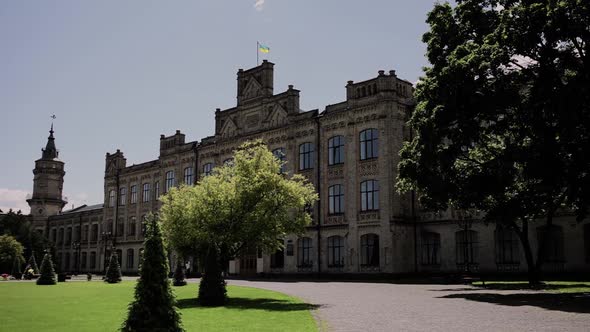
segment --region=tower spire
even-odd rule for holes
[[[55,139],[53,134],[54,134],[53,122],[52,120],[51,127],[49,133],[50,133],[45,149],[42,149],[42,159],[57,159],[58,157],[58,152],[55,145]],[[51,119],[55,119],[55,115],[53,115]]]

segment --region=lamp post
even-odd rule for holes
[[[103,270],[103,274],[106,273],[106,269],[107,257],[108,257],[107,253],[108,243],[113,237],[111,232],[110,231],[106,232],[103,231],[101,234],[101,238],[104,245],[104,253]]]

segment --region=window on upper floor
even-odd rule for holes
[[[365,160],[379,157],[378,156],[378,130],[371,128],[372,129],[367,129],[360,132],[359,138],[360,144],[360,160]]]
[[[132,217],[129,219],[129,223],[127,229],[127,235],[130,236],[135,236],[136,230],[136,217]]]
[[[188,167],[184,169],[184,175],[183,179],[185,184],[188,185],[192,185],[193,183],[193,167]]]
[[[157,200],[159,198],[160,194],[160,186],[159,181],[156,181],[154,184],[154,200]]]
[[[136,204],[137,202],[137,187],[136,185],[132,185],[130,188],[131,197],[130,198],[130,203],[132,204]]]
[[[108,206],[110,207],[114,207],[116,200],[115,202],[116,191],[114,190],[110,190],[109,193],[109,197]]]
[[[328,187],[328,192],[329,214],[333,215],[334,214],[339,214],[344,213],[344,192],[343,185],[338,184]]]
[[[118,220],[116,234],[117,237],[122,237],[124,234],[125,227],[124,220]]]
[[[149,202],[150,200],[150,183],[145,183],[143,184],[142,193],[142,202]]]
[[[224,160],[223,163],[224,167],[226,165],[233,166],[233,164],[234,158],[228,158]]]
[[[282,175],[285,171],[285,161],[286,159],[285,148],[277,148],[272,151],[273,155],[278,159],[281,165],[279,171]]]
[[[90,236],[91,241],[98,241],[98,236],[99,238],[98,231],[98,224],[93,224],[91,230],[91,238]]]
[[[126,203],[126,197],[127,189],[126,187],[122,187],[121,189],[120,187],[120,195],[119,204],[121,205],[125,205]]]
[[[361,211],[370,211],[379,210],[379,184],[377,180],[369,180],[361,182],[361,191],[360,189],[361,197]]]
[[[312,143],[308,142],[299,145],[299,170],[304,170],[311,169],[313,168],[314,160],[314,147]]]
[[[203,174],[204,176],[208,176],[212,174],[213,167],[213,163],[207,163],[203,165]]]
[[[174,171],[169,171],[167,172],[166,173],[166,179],[164,191],[165,193],[169,192],[169,190],[173,188],[175,184],[175,176]]]
[[[90,229],[89,225],[84,225],[84,229],[82,233],[82,241],[88,241],[89,229]]]
[[[335,165],[344,163],[344,143],[345,141],[344,136],[334,136],[328,140],[328,165]]]

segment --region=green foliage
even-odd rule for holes
[[[39,285],[56,285],[56,275],[53,266],[53,264],[50,253],[46,253],[42,261],[40,275],[36,282],[38,286]]]
[[[23,253],[24,249],[21,243],[18,242],[13,236],[7,235],[0,235],[0,273],[7,273],[11,272],[16,260],[19,264],[25,261],[24,260]]]
[[[174,280],[173,285],[176,286],[182,286],[186,285],[185,275],[182,260],[179,258],[177,261],[176,267],[174,273]]]
[[[168,277],[169,270],[166,250],[163,242],[160,228],[155,217],[150,216],[146,222],[146,229],[143,260],[140,270],[140,278],[135,288],[135,299],[129,306],[129,311],[128,316],[122,327],[122,331],[183,331],[181,324],[180,315],[177,310]]]
[[[35,274],[39,274],[39,268],[36,262],[35,255],[34,257],[34,252],[32,252],[27,264],[29,266],[33,269],[34,273]]]
[[[211,296],[204,294],[209,292],[200,291],[203,299],[216,298],[212,303],[225,303],[225,287],[219,266],[223,266],[228,260],[241,254],[249,248],[257,248],[267,252],[274,252],[283,245],[281,239],[290,233],[302,233],[306,225],[310,223],[311,218],[305,207],[313,204],[318,199],[314,188],[301,174],[289,177],[279,173],[281,164],[261,141],[244,143],[236,152],[232,164],[216,168],[212,175],[204,177],[194,186],[184,186],[173,189],[161,198],[162,202],[161,214],[164,234],[174,248],[193,248],[197,245],[207,248],[208,256],[205,266],[205,285],[211,285]],[[218,260],[216,265],[209,261],[212,257]]]
[[[203,306],[220,306],[226,304],[228,300],[227,296],[226,283],[222,275],[222,271],[218,257],[217,251],[215,247],[211,246],[207,251],[205,262],[205,272],[201,279],[199,286],[198,299],[199,303]]]
[[[120,267],[118,257],[114,251],[110,258],[109,265],[107,269],[105,278],[105,282],[112,283],[117,283],[121,282],[122,278],[121,268]]]
[[[17,213],[11,210],[2,218],[0,218],[0,234],[5,235],[13,235],[24,247],[24,256],[28,257],[34,253],[38,253],[37,259],[41,259],[40,253],[43,253],[45,249],[49,246],[49,241],[36,231],[34,229],[30,220],[19,211]],[[38,273],[38,268],[35,272]]]
[[[423,37],[431,67],[425,69],[425,75],[417,86],[416,93],[417,106],[409,122],[414,133],[412,140],[403,146],[399,168],[398,188],[402,191],[417,190],[423,207],[435,210],[446,209],[449,205],[459,209],[477,209],[485,211],[487,220],[505,224],[518,232],[529,252],[527,222],[546,215],[548,224],[558,208],[573,209],[580,220],[587,214],[590,188],[590,47],[589,39],[590,4],[584,0],[556,1],[458,0],[456,8],[448,4],[436,4],[427,19],[430,29]]]

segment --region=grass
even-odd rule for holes
[[[0,331],[116,331],[126,316],[128,303],[132,300],[135,282],[125,282],[118,284],[109,284],[94,282],[67,282],[52,286],[38,286],[34,283],[26,282],[0,282],[0,297],[3,307],[0,314]],[[173,287],[182,316],[182,322],[187,331],[318,331],[310,311],[313,307],[287,295],[271,291],[246,287],[228,286],[229,303],[226,307],[209,308],[199,307],[195,300],[198,284],[190,284],[183,287]]]
[[[590,282],[582,281],[546,281],[541,288],[539,289],[557,293],[585,293],[590,292]],[[485,288],[489,289],[504,290],[522,290],[529,289],[527,281],[485,281]],[[479,287],[483,287],[483,283],[480,281],[478,282],[474,282],[473,285]]]

